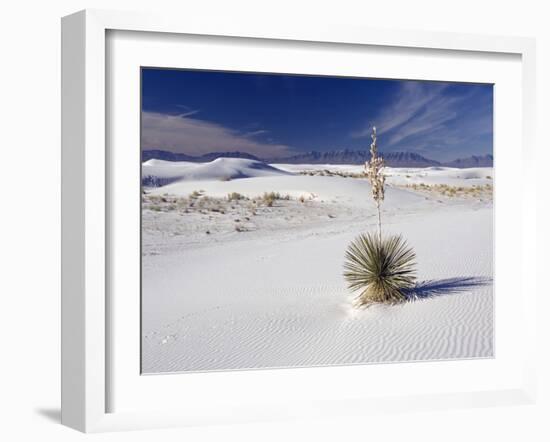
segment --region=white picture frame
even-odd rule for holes
[[[113,318],[109,302],[109,255],[107,246],[112,239],[107,224],[110,212],[106,121],[108,117],[106,72],[107,54],[106,36],[109,31],[133,31],[180,35],[197,35],[282,41],[375,46],[381,48],[425,49],[474,53],[481,57],[487,53],[509,54],[521,57],[521,130],[521,173],[527,176],[535,164],[535,44],[533,39],[406,31],[394,31],[308,24],[299,28],[281,24],[234,22],[220,23],[197,20],[193,17],[171,17],[146,14],[88,10],[62,18],[62,362],[62,424],[86,432],[237,422],[346,414],[367,414],[371,411],[468,407],[531,403],[535,400],[535,339],[525,340],[525,352],[521,355],[522,381],[511,380],[507,387],[456,392],[449,391],[370,397],[345,397],[317,398],[311,402],[297,401],[285,403],[284,399],[272,404],[232,404],[231,412],[225,415],[203,409],[192,415],[186,409],[166,411],[152,405],[149,411],[111,411],[108,397],[113,385],[109,374],[113,358],[108,337]],[[521,189],[521,252],[524,273],[527,255],[533,261],[536,255],[535,216],[536,192]],[[521,322],[527,337],[535,334],[536,288],[534,278],[521,278]],[[259,375],[255,372],[240,372],[241,381],[260,376],[263,381],[272,374],[267,370]],[[201,376],[220,376],[206,373]],[[368,369],[360,366],[353,370]]]

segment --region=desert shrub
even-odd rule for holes
[[[237,192],[230,192],[227,197],[228,201],[236,201],[245,199],[247,198],[243,195]]]
[[[281,199],[281,197],[280,193],[276,192],[265,192],[262,197],[263,202],[269,207],[272,207],[275,200],[277,200]]]
[[[406,300],[405,291],[413,287],[416,280],[416,256],[414,252],[400,235],[392,236],[381,239],[376,235],[366,233],[359,236],[349,245],[346,253],[344,267],[344,276],[348,284],[348,288],[354,291],[361,290],[356,300],[358,305],[365,306],[376,303],[384,303],[393,304]]]

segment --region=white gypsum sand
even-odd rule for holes
[[[142,372],[148,373],[303,366],[483,357],[493,356],[493,291],[492,168],[463,169],[441,168],[411,169],[387,169],[386,199],[382,208],[383,234],[402,233],[418,256],[418,287],[410,294],[411,302],[394,306],[377,305],[363,310],[352,307],[353,294],[348,291],[341,271],[347,245],[358,233],[376,230],[376,213],[367,179],[326,174],[309,176],[302,171],[322,170],[361,173],[362,166],[266,165],[249,160],[225,159],[206,164],[174,163],[153,170],[144,163],[143,175],[176,178],[164,187],[144,187],[142,215]],[[237,178],[228,180],[228,170]]]

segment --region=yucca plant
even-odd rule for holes
[[[367,233],[359,236],[349,245],[346,253],[344,267],[344,276],[348,283],[348,288],[354,291],[361,290],[356,303],[361,306],[367,306],[374,303],[398,303],[406,300],[405,291],[413,287],[416,280],[415,271],[415,253],[400,235],[383,238],[382,233],[381,210],[380,204],[384,199],[385,177],[383,173],[384,163],[383,159],[378,156],[377,145],[376,127],[373,127],[370,161],[365,163],[366,173],[371,185],[372,196],[376,204],[378,219],[378,230],[377,235]]]
[[[386,303],[393,304],[407,300],[404,291],[413,287],[416,279],[415,272],[415,254],[400,235],[391,236],[380,240],[378,236],[367,233],[359,235],[349,246],[346,255],[346,260],[344,266],[344,276],[348,283],[348,288],[354,291],[361,290],[356,300],[358,305],[365,306],[376,303]]]

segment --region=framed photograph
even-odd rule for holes
[[[493,228],[493,84],[196,70],[141,67],[141,153],[142,157],[141,254],[141,311],[142,325],[141,368],[142,374],[357,364],[494,357]],[[341,143],[347,143],[346,149],[333,149]]]
[[[533,345],[536,288],[525,273],[536,255],[534,195],[523,183],[534,161],[534,43],[531,39],[311,26],[296,28],[244,23],[219,26],[195,20],[102,11],[85,11],[63,18],[63,43],[62,422],[84,432],[253,421],[372,412],[532,403],[535,392]]]

